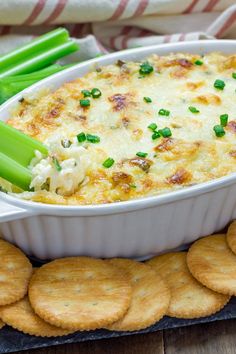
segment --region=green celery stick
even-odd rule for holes
[[[31,73],[18,75],[11,76],[0,79],[2,81],[0,82],[8,83],[12,83],[26,81],[30,80],[33,78],[39,78],[39,79],[48,73],[50,74],[51,72],[53,73],[57,71],[57,70],[59,71],[62,66],[58,64],[54,64],[47,66],[48,67],[36,71]]]
[[[22,166],[7,156],[0,152],[0,177],[1,177],[8,181],[24,190],[29,190],[29,187],[31,182],[32,176],[30,170]]]
[[[33,57],[37,55],[37,52],[45,51],[47,48],[51,48],[59,45],[68,41],[69,37],[68,31],[63,28],[59,28],[43,35],[33,40],[27,44],[8,53],[0,57],[0,73],[2,73],[8,68],[13,66],[18,65],[19,62],[24,61],[29,57]]]
[[[12,127],[1,121],[0,122],[0,151],[7,156],[23,166],[27,168],[34,156],[35,149],[39,151],[44,155],[48,155],[48,151],[46,147],[40,142],[34,139]]]
[[[49,50],[39,53],[35,53],[35,56],[32,58],[27,58],[22,62],[17,63],[16,65],[9,68],[4,71],[5,72],[0,73],[0,78],[14,75],[25,74],[44,68],[62,57],[70,54],[78,50],[79,46],[73,41],[69,41],[56,47],[48,49]]]
[[[0,79],[0,104],[4,103],[7,100],[19,92],[44,78],[45,78],[55,73],[65,69],[71,66],[71,64],[63,66],[62,66],[55,64],[44,69],[34,72],[35,73],[13,76],[7,77]]]

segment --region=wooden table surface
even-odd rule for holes
[[[21,354],[108,354],[179,354],[231,354],[236,353],[236,320],[221,321],[202,325],[197,325],[171,330],[161,331],[149,334],[132,336],[106,340],[90,341],[82,343],[72,344],[19,352]]]

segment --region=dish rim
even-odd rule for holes
[[[104,215],[120,213],[133,211],[170,203],[201,195],[207,193],[232,185],[236,182],[236,172],[225,176],[189,187],[186,187],[180,190],[163,193],[158,195],[150,196],[124,201],[100,204],[92,205],[70,205],[50,204],[21,199],[5,193],[0,192],[1,199],[7,203],[15,206],[41,214],[80,216]],[[155,53],[155,51],[169,49],[171,54],[171,47],[174,52],[182,51],[186,52],[191,46],[204,48],[215,45],[219,46],[219,52],[221,45],[228,48],[232,45],[236,46],[236,40],[214,40],[194,41],[171,43],[124,50],[108,54],[98,58],[91,59],[73,66],[67,69],[42,80],[19,93],[10,99],[0,107],[0,113],[5,110],[9,110],[12,105],[16,104],[19,99],[24,95],[32,94],[46,84],[50,87],[56,79],[69,73],[75,72],[79,69],[85,68],[89,69],[97,64],[110,65],[105,63],[110,59],[115,61],[121,57],[144,53],[143,59],[147,56]]]

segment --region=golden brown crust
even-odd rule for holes
[[[10,304],[21,299],[27,293],[28,283],[30,279],[32,272],[32,265],[24,254],[18,248],[7,242],[1,239],[0,240],[0,306]]]
[[[169,253],[155,257],[146,263],[150,266],[159,274],[163,277],[170,289],[171,293],[171,298],[169,308],[167,314],[172,317],[182,318],[186,318],[186,319],[202,317],[211,315],[223,308],[229,300],[230,296],[219,294],[205,287],[195,279],[193,277],[189,271],[186,262],[186,252],[173,253]]]
[[[167,313],[170,297],[170,293],[168,287],[159,275],[145,264],[128,259],[121,259],[117,258],[106,261],[121,268],[123,273],[124,270],[128,272],[131,278],[132,290],[132,298],[130,306],[127,313],[121,319],[107,327],[106,328],[110,330],[125,331],[133,331],[142,329],[150,326],[158,321]]]
[[[236,256],[230,249],[227,244],[225,234],[217,234],[202,238],[195,242],[190,248],[187,255],[187,263],[190,271],[197,280],[209,288],[222,294],[231,295],[236,295]]]
[[[0,309],[0,315],[6,324],[26,334],[37,336],[46,337],[51,337],[64,336],[73,332],[52,326],[44,321],[38,316],[34,312],[30,304],[27,295],[26,297],[17,302],[10,305],[2,306]]]
[[[120,272],[120,269],[99,259],[94,259],[87,257],[72,257],[70,258],[58,259],[47,264],[38,269],[31,279],[29,287],[29,297],[31,305],[36,313],[47,322],[55,326],[70,330],[90,330],[106,326],[122,317],[128,309],[131,299],[131,288],[129,276],[124,272]]]
[[[165,56],[153,55],[147,59],[155,70],[149,75],[140,75],[140,62],[128,62],[121,65],[113,64],[90,72],[83,77],[63,85],[53,93],[45,92],[38,98],[26,98],[12,116],[8,123],[41,141],[48,143],[48,138],[60,142],[62,138],[75,139],[77,134],[81,132],[95,134],[101,138],[99,144],[86,144],[86,160],[90,164],[85,169],[85,180],[67,195],[60,195],[57,189],[52,191],[42,190],[20,196],[30,200],[52,204],[81,205],[109,203],[156,195],[165,192],[169,192],[224,176],[236,171],[235,156],[230,152],[235,150],[235,140],[236,124],[234,118],[235,81],[232,77],[235,64],[235,55],[224,55],[220,53],[211,53],[203,56],[185,53],[176,53]],[[80,100],[84,98],[81,90],[90,90],[94,87],[100,88],[102,95],[98,98],[89,97],[90,107],[81,107]],[[151,123],[157,123],[157,130],[169,127],[172,133],[172,137],[151,139],[153,132],[148,128]],[[216,137],[213,127],[220,124],[220,116],[226,112],[229,116],[228,126],[224,128],[226,133],[223,137]],[[113,183],[112,176],[118,173],[129,175],[132,182]],[[225,79],[225,90],[218,90],[213,86],[216,79]],[[109,168],[103,168],[103,162],[109,157],[114,158],[114,164]],[[171,112],[167,117],[158,113],[162,108]],[[139,151],[149,154],[144,158],[135,156]],[[194,114],[188,109],[193,105],[199,112]],[[196,60],[200,60],[203,65],[196,65]],[[152,100],[148,103],[144,99],[148,97]],[[184,173],[178,173],[181,169]]]

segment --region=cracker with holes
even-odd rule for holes
[[[5,324],[1,319],[0,321],[0,329],[2,329],[5,325]]]
[[[170,297],[169,289],[159,275],[148,266],[142,263],[127,259],[113,259],[106,262],[112,263],[117,266],[121,267],[122,271],[126,270],[129,274],[131,278],[132,290],[132,298],[130,307],[123,318],[106,328],[108,329],[122,331],[130,331],[139,330],[150,326],[162,318],[166,313],[168,308]]]
[[[166,280],[171,292],[171,298],[169,308],[167,314],[172,317],[183,318],[189,319],[207,316],[213,314],[223,308],[230,298],[230,296],[219,294],[207,288],[197,281],[191,274],[188,269],[186,261],[187,252],[174,252],[158,256],[153,258],[147,262],[152,268]]]
[[[102,260],[85,257],[72,257],[53,261],[43,266],[37,270],[31,279],[29,287],[29,300],[35,312],[43,319],[50,324],[71,330],[90,330],[106,326],[122,317],[128,309],[131,301],[131,289],[130,278],[126,272],[120,272],[119,268]]]
[[[1,239],[0,240],[0,305],[7,305],[19,300],[24,297],[27,292],[28,283],[32,273],[32,266],[27,258],[18,248],[7,242]]]
[[[198,240],[189,249],[187,257],[187,263],[190,271],[197,280],[209,288],[223,294],[236,295],[236,256],[227,245],[225,234],[216,234],[214,235],[208,236]]]
[[[6,324],[26,334],[45,337],[49,337],[62,336],[72,332],[58,327],[56,327],[51,325],[42,320],[40,317],[35,314],[30,304],[27,295],[24,298],[13,304],[0,307],[0,315]]]
[[[226,235],[226,240],[228,245],[232,251],[236,254],[236,221],[233,221],[229,227]]]

